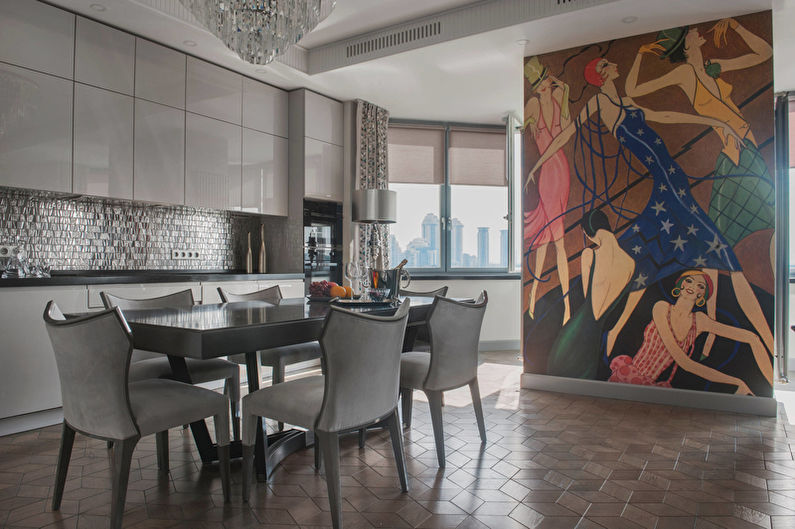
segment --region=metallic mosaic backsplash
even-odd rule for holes
[[[247,232],[251,232],[255,267],[259,241],[260,224],[266,224],[266,250],[274,243],[276,254],[280,253],[286,219],[238,214],[230,212],[181,206],[162,206],[81,196],[75,197],[42,192],[0,187],[0,245],[21,241],[30,259],[47,261],[56,270],[244,270]],[[200,260],[172,259],[172,250],[199,250]],[[285,272],[271,260],[279,255],[269,255],[269,272]]]

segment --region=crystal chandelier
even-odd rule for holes
[[[248,63],[263,65],[269,63],[277,56],[283,54],[289,46],[296,43],[330,14],[335,5],[336,0],[179,0],[194,15],[200,24],[222,40],[226,46]]]

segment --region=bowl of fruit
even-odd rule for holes
[[[336,283],[323,280],[312,282],[309,287],[309,301],[328,301],[335,298],[352,298],[353,294],[352,290],[350,286],[343,286]]]

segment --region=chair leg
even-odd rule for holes
[[[445,456],[444,437],[442,417],[442,392],[438,391],[425,391],[429,404],[436,447],[439,466],[441,468],[445,468]]]
[[[161,472],[169,472],[169,455],[168,434],[168,430],[156,433],[156,448],[158,468]]]
[[[139,438],[131,438],[114,442],[113,464],[113,473],[111,516],[111,529],[121,529],[125,505],[131,463],[133,452]]]
[[[408,492],[408,483],[407,472],[404,455],[403,436],[400,426],[400,418],[396,408],[392,415],[386,421],[390,434],[392,446],[402,490],[404,492]]]
[[[405,428],[410,428],[412,420],[413,396],[413,389],[409,388],[401,388],[400,393],[403,421]]]
[[[239,374],[235,377],[230,377],[225,380],[224,390],[224,394],[227,395],[230,401],[230,407],[233,437],[234,440],[240,440],[240,421],[239,414],[240,392],[240,379]]]
[[[256,439],[257,421],[257,416],[251,414],[247,414],[245,408],[243,409],[242,424],[243,445],[242,448],[243,453],[242,474],[243,483],[242,490],[243,501],[248,503],[250,495],[250,491],[254,478],[254,455]],[[267,452],[267,436],[264,436],[265,447]]]
[[[57,466],[55,483],[52,502],[52,510],[55,511],[59,510],[62,498],[74,441],[75,436],[75,432],[64,420],[63,425],[61,442]]]
[[[475,378],[469,385],[472,400],[478,426],[482,443],[485,444],[487,441],[485,424],[477,378]]]
[[[334,529],[342,529],[342,501],[340,477],[339,442],[338,433],[316,432],[315,435],[320,444],[325,470],[332,523]]]
[[[281,360],[276,362],[273,366],[272,371],[272,385],[283,383],[285,379],[285,363]],[[278,431],[280,432],[284,430],[284,422],[277,422]]]
[[[216,441],[218,446],[218,450],[220,470],[224,500],[226,504],[231,501],[230,484],[230,466],[229,407],[224,406],[222,412],[213,416],[215,428]]]
[[[315,471],[320,472],[322,463],[321,450],[319,442],[317,436],[315,436],[314,449],[314,459]]]
[[[358,444],[360,449],[364,449],[365,447],[366,435],[366,428],[360,428],[358,432]]]

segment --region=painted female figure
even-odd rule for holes
[[[772,47],[761,38],[750,32],[733,19],[724,19],[712,29],[716,46],[720,48],[725,41],[728,28],[733,28],[750,48],[751,53],[730,59],[704,59],[701,48],[705,42],[697,28],[679,27],[659,32],[657,42],[641,46],[626,80],[626,93],[632,97],[640,97],[670,86],[676,86],[683,92],[697,114],[720,120],[725,125],[713,129],[720,138],[723,147],[717,157],[709,209],[709,216],[732,248],[750,233],[761,230],[774,228],[775,220],[773,182],[764,159],[759,152],[749,124],[731,98],[732,86],[719,77],[722,72],[751,68],[772,58]],[[739,270],[731,273],[732,284],[739,303],[770,351],[774,348],[772,333],[744,275]],[[663,76],[638,84],[638,76],[644,54],[655,54],[679,65]],[[709,314],[714,316],[716,307],[714,297],[708,306]],[[774,259],[774,245],[771,237],[770,246],[771,267]],[[713,283],[717,282],[717,271],[709,270]],[[710,337],[704,350],[707,355],[714,337]],[[737,137],[724,133],[727,129],[735,132]]]
[[[704,365],[692,359],[695,341],[699,334],[706,332],[750,345],[757,365],[769,383],[773,385],[773,367],[759,337],[749,331],[717,322],[703,312],[694,312],[695,307],[702,307],[714,293],[713,283],[707,274],[700,270],[690,270],[680,274],[671,295],[677,300],[672,304],[663,300],[656,303],[652,310],[653,320],[645,327],[643,343],[634,357],[624,355],[614,358],[609,365],[613,373],[608,380],[613,382],[670,387],[676,371],[680,368],[712,382],[735,385],[737,394],[752,394],[745,382]],[[671,365],[675,364],[667,378],[659,378]]]
[[[535,273],[531,272],[534,280],[528,302],[528,313],[532,319],[534,313],[537,289],[550,242],[554,244],[557,260],[557,270],[563,295],[564,307],[563,324],[570,318],[569,289],[569,274],[564,242],[564,217],[569,197],[570,171],[568,162],[563,152],[559,150],[541,166],[538,182],[539,202],[534,210],[524,213],[524,236],[525,252],[536,250]],[[571,121],[568,105],[569,86],[549,74],[547,68],[540,63],[537,57],[532,57],[525,66],[525,75],[537,96],[529,99],[525,107],[525,127],[529,127],[540,152],[544,152],[552,141]]]

